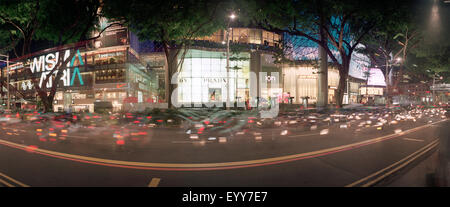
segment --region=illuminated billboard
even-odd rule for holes
[[[39,87],[42,88],[45,81],[50,75],[53,78],[48,78],[48,80],[45,87],[50,88],[52,87],[55,78],[58,72],[62,73],[58,81],[62,81],[60,85],[67,87],[72,86],[85,86],[85,78],[90,79],[86,74],[81,74],[80,67],[85,65],[85,62],[79,50],[74,51],[69,49],[66,50],[53,52],[44,54],[22,61],[17,63],[12,67],[10,67],[10,70],[18,70],[26,74],[25,70],[29,70],[35,77],[39,77]],[[30,78],[29,80],[19,81],[19,88],[24,91],[28,90],[32,90],[34,87]],[[67,66],[59,69],[55,69],[56,66],[60,64],[65,61],[67,62]],[[70,61],[67,60],[70,56],[73,51],[75,53]]]
[[[370,72],[370,74],[368,78],[368,85],[371,86],[386,86],[385,77],[380,69],[376,68],[366,68],[364,69],[365,73],[368,69]]]

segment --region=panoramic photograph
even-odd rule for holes
[[[141,187],[145,188],[178,187],[183,190],[167,191],[173,199],[191,206],[209,206],[244,201],[262,203],[275,197],[270,187],[450,187],[450,100],[450,0],[150,0],[0,0],[0,187]],[[208,187],[222,187],[228,191],[217,193],[218,189],[208,191]],[[243,191],[238,187],[251,187]]]

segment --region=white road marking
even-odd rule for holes
[[[176,144],[186,144],[201,143],[210,143],[214,141],[171,141],[171,143]]]
[[[309,133],[311,134],[307,134],[293,135],[287,137],[299,137],[306,136],[319,135],[319,133]]]
[[[84,136],[77,136],[71,135],[67,135],[67,137],[78,138],[86,139],[90,137]]]
[[[424,140],[419,139],[407,138],[403,138],[404,140],[415,141],[419,142],[423,142]]]
[[[161,179],[159,178],[153,178],[148,185],[148,187],[157,187],[158,186]]]

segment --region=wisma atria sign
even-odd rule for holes
[[[60,52],[50,53],[36,57],[35,56],[30,64],[30,69],[32,73],[41,73],[40,81],[39,86],[41,89],[44,81],[54,68],[58,65],[60,58]],[[76,77],[77,77],[81,85],[84,85],[80,71],[77,65],[71,73],[71,67],[72,69],[77,56],[79,61],[79,66],[84,65],[83,59],[81,54],[79,50],[77,50],[71,61],[66,64],[68,68],[64,69],[55,70],[51,75],[56,76],[59,71],[62,71],[63,73],[60,80],[62,80],[64,86],[73,86]],[[68,50],[64,50],[64,56],[63,61],[66,61],[72,51]],[[52,87],[52,79],[50,78],[45,86],[48,88]]]

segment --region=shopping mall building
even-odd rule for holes
[[[230,39],[232,45],[241,45],[239,54],[230,54],[230,75],[227,77],[226,62],[226,48],[224,43],[226,39],[226,31],[220,30],[210,36],[197,39],[189,51],[185,54],[181,69],[177,77],[177,92],[178,102],[184,106],[201,106],[201,103],[226,103],[228,93],[232,102],[244,103],[248,101],[252,107],[256,105],[256,96],[261,98],[260,103],[269,100],[275,100],[281,103],[303,104],[303,97],[309,97],[309,104],[315,104],[317,100],[318,77],[316,64],[311,63],[318,59],[317,48],[304,48],[302,54],[291,55],[287,64],[276,60],[274,54],[286,41],[283,34],[272,33],[259,28],[242,28],[236,27],[230,29]],[[328,101],[333,104],[335,92],[338,86],[339,74],[336,68],[330,63],[328,74]],[[352,77],[349,82],[349,88],[348,92],[353,99],[347,98],[346,102],[357,102],[358,89],[362,80]],[[152,51],[140,53],[142,60],[158,53]],[[143,64],[152,64],[152,59]],[[162,51],[159,57],[164,57]],[[227,83],[230,83],[228,92]]]
[[[48,49],[24,58],[11,60],[9,79],[12,86],[11,103],[20,108],[34,108],[39,102],[31,78],[41,81],[54,66],[59,56],[75,53],[73,59],[69,62],[59,83],[55,98],[54,111],[73,111],[88,110],[92,112],[97,102],[111,102],[114,111],[127,110],[143,110],[147,108],[167,108],[167,99],[165,91],[167,64],[162,48],[155,42],[140,42],[127,28],[116,26],[107,29],[101,37],[81,48],[57,49]],[[263,100],[275,100],[286,103],[291,99],[293,104],[302,104],[302,97],[309,96],[309,103],[315,104],[317,97],[317,69],[308,61],[292,59],[291,63],[278,63],[274,57],[274,52],[280,49],[283,42],[283,35],[256,28],[235,28],[230,29],[231,47],[238,45],[242,46],[238,52],[230,53],[229,75],[227,75],[227,59],[224,30],[219,30],[210,36],[197,39],[187,52],[183,54],[184,59],[175,82],[177,88],[175,92],[179,103],[186,107],[198,106],[203,103],[226,103],[228,94],[230,102],[248,102],[252,106],[256,105],[255,95]],[[338,87],[339,73],[330,65],[328,74],[329,96],[329,104],[334,101],[334,92]],[[3,66],[0,79],[3,86],[2,101],[6,103],[6,94],[7,69]],[[357,86],[352,85],[351,90],[347,90],[350,95],[347,100],[351,102],[357,101]],[[28,73],[28,68],[32,68],[32,74]],[[51,87],[51,80],[45,87]]]
[[[13,59],[10,64],[9,79],[11,90],[11,103],[14,108],[35,108],[39,103],[39,99],[36,94],[32,80],[38,80],[40,88],[47,87],[48,92],[55,80],[55,73],[44,87],[43,82],[57,63],[60,56],[64,56],[64,60],[72,53],[74,53],[73,59],[68,61],[67,67],[58,70],[63,73],[59,82],[53,105],[55,111],[79,111],[84,110],[94,111],[94,102],[111,102],[114,111],[124,109],[124,105],[148,101],[153,101],[151,94],[155,87],[152,83],[157,82],[150,72],[139,61],[139,55],[133,47],[132,41],[137,39],[125,28],[119,26],[110,28],[98,39],[76,48],[52,48],[41,51],[24,58]],[[3,103],[7,102],[7,84],[8,75],[7,68],[3,67],[1,72],[0,79],[3,87],[2,96]]]

